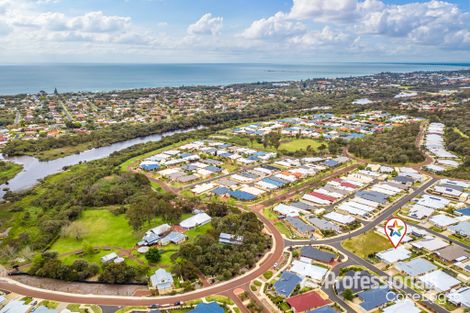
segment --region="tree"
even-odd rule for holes
[[[145,257],[150,263],[157,263],[160,261],[161,257],[160,251],[156,248],[150,248],[148,252],[146,252]]]
[[[129,222],[134,229],[139,229],[146,221],[149,222],[156,216],[157,210],[156,205],[158,200],[156,199],[154,191],[150,193],[144,192],[139,192],[130,198],[129,201],[130,206],[127,210],[126,215],[129,220]]]
[[[72,237],[76,239],[76,240],[80,240],[89,233],[89,231],[87,227],[83,222],[78,221],[73,223],[72,223],[62,229],[62,236],[67,237]]]
[[[343,298],[349,301],[352,301],[353,299],[353,294],[351,289],[345,289],[342,294]]]
[[[110,283],[122,283],[131,282],[136,276],[136,271],[133,267],[129,266],[124,263],[115,264],[115,263],[104,264],[102,273],[99,277],[99,281]]]

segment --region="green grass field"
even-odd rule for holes
[[[103,209],[97,209],[95,210],[87,210],[83,212],[79,220],[74,223],[81,223],[85,228],[85,233],[82,240],[76,240],[75,238],[65,237],[61,236],[53,245],[50,250],[65,253],[80,250],[86,244],[96,247],[101,247],[105,246],[126,249],[132,248],[139,239],[135,234],[131,226],[129,225],[125,215],[114,216],[110,211]]]
[[[371,254],[375,253],[391,248],[392,246],[388,240],[384,237],[372,231],[370,231],[350,239],[348,239],[342,242],[343,247],[359,256],[363,258],[367,258]]]
[[[80,218],[73,223],[79,223],[87,230],[80,241],[71,237],[61,236],[52,246],[50,250],[55,251],[62,255],[61,259],[67,264],[72,264],[75,260],[80,259],[86,260],[87,262],[100,264],[100,258],[105,255],[118,249],[131,250],[141,237],[144,231],[151,228],[164,223],[161,218],[156,218],[143,226],[141,231],[135,232],[129,224],[125,215],[114,216],[108,209],[91,209],[83,212]],[[171,244],[159,248],[162,257],[158,264],[151,264],[151,271],[161,267],[170,268],[173,264],[172,255],[179,251],[179,245]],[[186,232],[188,242],[194,241],[198,237],[206,233],[214,227],[209,223]],[[128,264],[136,265],[141,264],[147,264],[145,257],[136,251],[132,251],[133,258],[126,258]],[[107,249],[99,249],[98,252],[89,254],[75,254],[74,252],[83,250],[86,245],[96,248],[110,247]],[[180,218],[183,220],[191,216],[191,214],[185,214]]]
[[[17,175],[22,169],[22,165],[11,162],[1,162],[0,160],[0,184],[4,184],[5,183]]]
[[[282,143],[279,148],[279,150],[285,150],[291,152],[293,152],[301,150],[306,150],[308,146],[311,146],[312,150],[317,150],[319,146],[320,146],[324,143],[323,142],[313,139],[296,139],[286,142]],[[327,145],[326,142],[325,145]]]

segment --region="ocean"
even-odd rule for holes
[[[105,91],[152,87],[168,87],[202,85],[226,85],[236,83],[252,83],[266,81],[277,81],[298,80],[312,78],[328,78],[367,75],[385,72],[437,71],[448,70],[470,69],[470,63],[320,63],[301,65],[228,63],[226,64],[52,64],[30,65],[0,65],[0,95],[8,95],[24,93],[36,93],[41,90],[51,92],[56,88],[61,92],[92,91]]]

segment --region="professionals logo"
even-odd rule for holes
[[[402,219],[393,217],[386,222],[384,227],[385,233],[388,238],[394,247],[396,249],[406,234],[407,232],[407,225]]]

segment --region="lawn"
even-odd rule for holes
[[[279,221],[279,222],[274,223],[275,226],[281,233],[282,234],[289,238],[292,236],[292,233],[288,228],[283,222]]]
[[[291,152],[293,152],[301,150],[307,150],[307,146],[311,146],[312,150],[317,150],[319,146],[323,144],[327,145],[328,144],[322,142],[322,141],[311,139],[296,139],[285,142],[284,142],[280,145],[279,150],[285,150]]]
[[[81,241],[74,238],[66,237],[60,237],[53,245],[50,250],[57,251],[60,253],[70,252],[82,249],[82,248],[85,243],[95,247],[101,247],[105,246],[112,247],[117,247],[125,249],[131,248],[135,245],[139,238],[135,235],[131,226],[129,225],[125,215],[114,216],[110,211],[103,209],[97,209],[93,210],[87,210],[83,212],[79,220],[73,223],[79,223],[85,227],[85,232]]]
[[[267,218],[272,221],[276,221],[278,220],[278,216],[277,215],[273,210],[269,208],[265,208],[263,211],[263,215]]]
[[[362,258],[367,258],[371,254],[372,254],[388,249],[392,247],[389,241],[384,237],[372,231],[370,231],[350,239],[348,239],[342,242],[343,247],[361,257]]]
[[[11,162],[6,162],[0,161],[0,184],[4,184],[5,183],[17,175],[22,169],[22,165]]]
[[[204,225],[203,225],[187,231],[185,234],[188,238],[188,241],[192,241],[193,240],[199,236],[204,234],[206,233],[213,228],[211,223],[209,223]]]

